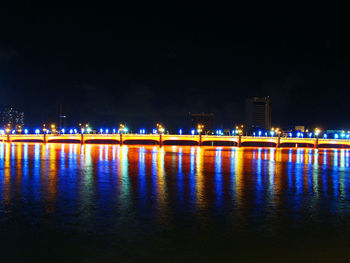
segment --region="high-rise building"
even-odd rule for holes
[[[21,112],[16,110],[11,107],[5,107],[0,110],[0,126],[1,128],[5,128],[18,129],[24,126],[24,112]]]
[[[268,97],[258,98],[260,97],[254,97],[246,100],[246,122],[245,127],[248,132],[254,131],[260,129],[265,130],[269,130],[271,127],[271,113],[270,98]]]

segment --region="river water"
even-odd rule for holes
[[[3,262],[22,262],[35,260],[39,262],[265,262],[350,262],[350,188],[349,178],[350,151],[346,149],[309,149],[297,148],[285,149],[263,148],[207,147],[175,146],[136,146],[20,143],[14,144],[0,143],[0,251]]]

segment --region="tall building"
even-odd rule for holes
[[[214,118],[216,116],[212,113],[190,113],[191,125],[191,126],[193,129],[197,129],[198,125],[203,125],[203,133],[208,133],[214,130]]]
[[[5,107],[0,110],[0,127],[2,128],[6,128],[17,129],[22,127],[23,129],[24,123],[24,112],[21,112],[16,110],[11,107]]]
[[[260,129],[263,130],[269,130],[271,127],[271,113],[270,98],[268,97],[258,98],[260,97],[254,97],[246,100],[246,121],[245,126],[247,131],[250,132]]]

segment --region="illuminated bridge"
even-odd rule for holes
[[[0,141],[5,142],[29,142],[52,143],[79,143],[83,144],[88,143],[94,143],[107,144],[146,145],[150,144],[157,145],[184,145],[207,146],[242,146],[283,147],[292,147],[335,148],[350,148],[350,140],[338,139],[301,138],[281,137],[267,137],[245,136],[226,136],[204,135],[180,135],[158,134],[62,134],[58,135],[54,134],[39,134],[35,135],[29,134],[6,134],[4,135],[0,135]]]

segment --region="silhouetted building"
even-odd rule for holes
[[[24,112],[21,112],[16,110],[11,107],[5,107],[0,110],[0,127],[3,128],[7,128],[16,129],[20,127],[22,127],[23,129],[24,123]]]
[[[269,130],[271,127],[271,112],[270,101],[269,97],[260,98],[258,97],[254,97],[246,100],[246,122],[245,126],[248,132],[254,131],[259,129],[264,130]]]
[[[191,123],[191,125],[193,129],[197,129],[197,127],[200,123],[200,125],[204,125],[203,129],[203,133],[208,133],[214,130],[214,119],[215,115],[212,113],[190,113]]]

